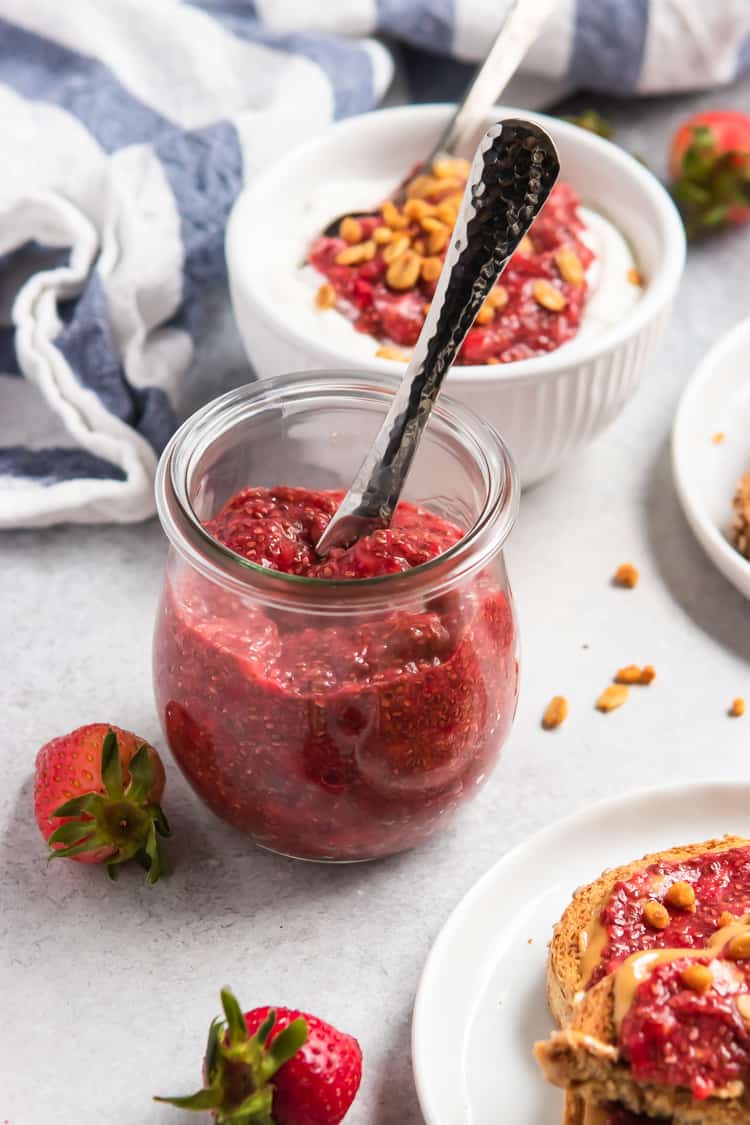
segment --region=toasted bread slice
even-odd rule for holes
[[[577,890],[555,929],[550,946],[547,976],[547,995],[549,1007],[555,1021],[561,1028],[574,1018],[576,994],[585,986],[581,970],[581,937],[607,901],[615,884],[630,877],[639,870],[659,861],[678,861],[712,852],[718,853],[734,848],[750,845],[750,840],[735,835],[650,854],[623,866],[605,871],[599,879]]]
[[[570,1096],[566,1102],[565,1125],[582,1124],[586,1121],[583,1108],[587,1102],[595,1106],[613,1103],[624,1107],[632,1113],[669,1121],[677,1125],[750,1125],[750,1107],[741,1083],[735,1083],[727,1089],[724,1096],[714,1096],[698,1102],[688,1089],[635,1082],[627,1063],[619,1058],[614,1022],[614,981],[610,975],[593,987],[577,1007],[576,1016],[570,1025],[553,1033],[550,1039],[536,1044],[535,1054],[547,1080],[578,1096],[578,1105]]]
[[[609,1119],[603,1105],[620,1106],[645,1120],[658,1119],[666,1125],[750,1125],[750,1094],[743,1092],[741,1083],[711,1098],[696,1102],[689,1090],[634,1082],[627,1063],[618,1058],[617,1037],[614,1025],[614,977],[606,977],[585,993],[581,964],[581,937],[606,903],[616,882],[628,879],[639,870],[660,861],[672,862],[750,845],[748,838],[730,836],[650,854],[629,864],[605,872],[598,880],[579,889],[556,927],[550,947],[547,983],[549,1006],[560,1029],[547,1041],[537,1044],[534,1052],[547,1079],[567,1091],[562,1125],[596,1125]]]

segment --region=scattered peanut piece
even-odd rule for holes
[[[362,241],[362,227],[360,221],[350,216],[346,216],[341,222],[339,228],[339,234],[342,239],[352,246]]]
[[[540,278],[532,283],[532,293],[534,298],[540,306],[550,311],[560,311],[567,305],[567,300],[564,294],[555,286],[550,282]]]
[[[584,283],[585,277],[585,272],[581,260],[572,248],[568,246],[563,246],[556,252],[556,261],[559,272],[564,280],[575,287],[579,287]]]
[[[746,1024],[750,1024],[750,995],[746,994],[742,994],[737,997],[737,1008],[740,1015]]]
[[[736,697],[733,701],[728,714],[732,717],[742,717],[745,713],[745,702],[743,697]]]
[[[490,323],[494,318],[494,311],[490,305],[486,302],[480,307],[475,319],[475,323],[479,325],[484,325]]]
[[[319,287],[316,296],[316,307],[322,310],[334,307],[336,299],[335,289],[331,284],[326,282]]]
[[[504,308],[507,304],[509,299],[508,291],[501,285],[497,285],[488,295],[485,302],[490,305],[493,309],[499,310]]]
[[[596,702],[596,708],[605,713],[609,712],[622,706],[627,700],[629,690],[627,686],[620,684],[611,684],[600,695]]]
[[[408,250],[393,261],[388,267],[385,278],[387,285],[391,288],[398,290],[409,290],[416,284],[421,270],[422,258],[412,250]]]
[[[704,993],[709,991],[713,984],[713,975],[709,966],[698,963],[686,967],[681,973],[681,979],[683,984],[690,990],[700,993]]]
[[[636,567],[631,563],[623,563],[617,569],[613,577],[613,581],[616,585],[630,589],[635,588],[639,580],[639,573]]]
[[[656,675],[655,670],[650,664],[642,667],[631,664],[618,670],[614,678],[614,682],[618,684],[626,684],[630,685],[635,684],[646,686],[654,680]]]
[[[655,900],[649,900],[646,904],[643,910],[643,919],[647,925],[654,929],[661,930],[665,929],[669,925],[670,919],[669,912],[663,904]]]
[[[642,275],[636,268],[632,267],[627,272],[627,280],[632,284],[639,287],[644,287],[644,280]]]
[[[665,895],[665,901],[668,905],[680,910],[691,912],[695,912],[696,906],[696,898],[694,889],[692,885],[685,881],[677,881],[671,885]]]
[[[736,921],[735,917],[730,911],[724,911],[719,915],[718,922],[718,927],[721,928],[731,925]]]
[[[545,730],[549,730],[557,728],[567,719],[569,712],[568,703],[565,697],[559,696],[555,696],[550,702],[545,710],[542,721],[542,725]]]
[[[498,357],[489,357],[487,361],[487,365],[500,365],[501,361]]]
[[[715,433],[712,438],[713,443],[717,445],[722,444],[725,440],[725,433],[720,431]]]

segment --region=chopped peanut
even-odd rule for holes
[[[501,361],[498,357],[490,357],[486,360],[488,365],[500,365]]]
[[[563,280],[576,287],[580,287],[584,282],[585,278],[585,274],[582,262],[578,256],[572,248],[567,246],[559,249],[556,254],[556,261],[558,268]]]
[[[391,229],[404,229],[408,224],[408,219],[398,211],[398,209],[392,201],[388,200],[383,204],[382,211],[384,223]]]
[[[620,684],[636,684],[645,686],[651,683],[655,678],[656,674],[653,666],[649,665],[642,667],[635,665],[628,665],[618,670],[614,678],[614,682]]]
[[[392,241],[388,243],[386,247],[383,251],[383,260],[388,264],[394,261],[410,249],[411,241],[408,235],[404,234],[393,237]]]
[[[457,208],[451,203],[444,201],[437,205],[435,211],[436,217],[451,228],[454,226],[457,218]]]
[[[649,900],[646,904],[643,910],[643,921],[652,928],[658,930],[663,930],[669,925],[670,919],[669,912],[663,904],[655,900]]]
[[[738,1011],[741,1017],[746,1024],[750,1024],[750,995],[746,994],[742,994],[737,997],[736,1003]]]
[[[494,318],[494,310],[486,301],[481,307],[478,312],[475,319],[475,323],[479,325],[484,325],[490,323]]]
[[[436,256],[432,257],[423,258],[421,269],[421,273],[422,279],[429,282],[437,280],[442,270],[442,259]]]
[[[736,920],[734,915],[728,911],[724,911],[719,915],[718,922],[719,929],[733,924]]]
[[[432,177],[426,174],[422,174],[417,176],[409,183],[407,191],[408,197],[411,199],[415,198],[420,199],[425,197],[437,184],[436,180]]]
[[[518,252],[527,256],[531,256],[534,254],[535,250],[534,244],[531,238],[527,235],[525,235],[518,244],[517,251]]]
[[[395,290],[406,290],[411,288],[416,284],[421,270],[422,258],[412,251],[408,250],[389,265],[386,275],[386,284]]]
[[[463,179],[467,178],[469,174],[471,166],[468,160],[457,158],[439,158],[433,162],[432,171],[434,176],[441,180],[457,177]]]
[[[372,235],[373,240],[378,244],[384,244],[390,241],[393,237],[393,231],[387,226],[379,226],[374,229]]]
[[[435,209],[433,205],[422,199],[414,198],[410,198],[405,204],[403,208],[403,212],[409,219],[420,220],[426,217],[434,214]]]
[[[339,228],[339,236],[351,245],[361,242],[363,233],[361,223],[355,218],[350,216],[344,218],[341,222]]]
[[[725,957],[730,960],[744,960],[750,957],[750,933],[745,934],[741,934],[733,938],[729,943],[724,954]]]
[[[619,565],[612,579],[616,585],[632,589],[637,585],[639,578],[639,573],[636,567],[631,563],[626,563]]]
[[[427,247],[429,255],[437,255],[444,249],[448,242],[451,232],[447,226],[441,224],[441,229],[430,231],[428,241]]]
[[[532,293],[538,304],[550,311],[560,311],[567,305],[567,300],[564,294],[550,282],[543,279],[538,279],[533,282],[532,287]]]
[[[715,433],[712,438],[713,443],[717,445],[722,444],[725,440],[725,433],[720,431]]]
[[[713,984],[713,975],[709,966],[698,963],[688,966],[680,973],[682,982],[688,989],[700,993],[704,993],[709,991]]]
[[[397,348],[386,346],[382,346],[377,349],[375,354],[377,358],[381,358],[386,359],[407,362],[409,357],[406,353]]]
[[[617,684],[612,684],[603,691],[596,702],[596,708],[601,711],[606,713],[618,708],[624,704],[628,697],[628,686]]]
[[[665,901],[668,905],[680,910],[694,912],[696,908],[696,898],[694,889],[692,885],[685,881],[677,881],[671,885],[665,895]]]
[[[441,231],[445,229],[445,224],[441,222],[441,220],[430,215],[425,215],[419,219],[421,228],[428,233],[435,231]]]
[[[413,242],[412,247],[415,253],[419,254],[422,257],[425,253],[425,244],[423,239],[419,238]]]
[[[632,284],[639,287],[644,287],[644,279],[638,270],[632,267],[627,272],[627,280]]]
[[[334,287],[330,283],[326,282],[320,286],[317,292],[315,301],[317,308],[322,309],[332,308],[335,304],[336,300],[336,295]]]
[[[568,704],[566,698],[561,696],[555,696],[550,702],[545,710],[542,721],[542,725],[545,730],[549,730],[557,728],[567,719],[569,711]]]
[[[343,265],[357,265],[374,258],[376,250],[375,244],[371,239],[353,246],[349,246],[342,250],[336,255],[335,260],[336,264]]]
[[[733,700],[729,713],[731,717],[740,717],[744,715],[745,711],[745,702],[742,697],[738,697]]]
[[[507,305],[509,298],[507,290],[501,285],[496,285],[487,297],[487,303],[493,308],[497,310],[501,310]]]

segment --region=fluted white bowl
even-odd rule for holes
[[[547,476],[615,419],[634,392],[667,319],[684,267],[685,241],[682,223],[668,194],[649,171],[617,146],[559,119],[499,106],[491,117],[531,116],[549,130],[559,149],[563,178],[572,184],[584,203],[611,221],[625,237],[647,282],[641,298],[617,324],[585,339],[573,340],[545,356],[504,364],[454,367],[448,378],[448,392],[493,424],[507,440],[525,486]],[[369,177],[393,185],[431,147],[453,108],[446,105],[422,105],[383,110],[346,120],[287,155],[240,194],[229,221],[226,247],[232,303],[242,339],[257,375],[262,378],[307,368],[399,373],[404,365],[374,356],[355,360],[345,344],[295,323],[277,289],[269,285],[269,270],[285,266],[292,275],[305,252],[304,238],[298,245],[286,236],[289,230],[304,229],[312,197],[320,197],[331,178],[352,180],[353,184]],[[331,204],[331,218],[345,209],[338,199]]]

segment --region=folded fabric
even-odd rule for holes
[[[176,425],[181,389],[188,378],[201,295],[224,277],[223,233],[231,206],[242,185],[300,139],[322,129],[333,119],[374,107],[391,81],[390,52],[371,36],[377,32],[459,59],[477,59],[485,52],[508,4],[490,0],[223,0],[107,0],[0,0],[0,149],[4,172],[0,188],[0,526],[36,526],[59,522],[136,521],[153,514],[153,479],[157,457]],[[546,76],[610,90],[641,92],[727,82],[750,61],[750,0],[561,0],[525,64]],[[440,92],[443,63],[432,69],[431,96]]]

